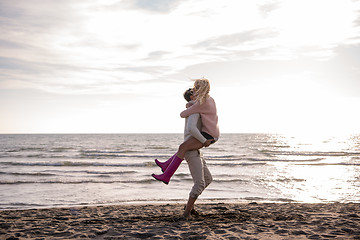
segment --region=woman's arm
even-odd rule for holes
[[[180,113],[180,115],[183,119],[184,118],[188,117],[194,113],[200,113],[200,105],[197,101],[196,103]]]
[[[188,108],[195,104],[195,101],[191,101],[186,104],[186,108]]]

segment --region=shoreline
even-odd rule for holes
[[[186,205],[187,199],[171,201],[131,201],[115,203],[110,203],[80,204],[69,205],[45,206],[38,206],[28,207],[20,208],[22,207],[6,208],[0,208],[0,213],[4,211],[16,211],[39,210],[66,209],[82,208],[105,207],[111,207],[142,206],[146,206],[151,205],[155,206],[164,205]],[[212,205],[221,204],[230,205],[263,204],[304,204],[302,205],[312,204],[316,205],[317,204],[360,204],[360,202],[355,201],[343,202],[334,201],[322,202],[309,202],[287,201],[261,201],[239,200],[235,201],[211,200],[198,199],[194,205]]]
[[[67,204],[62,205],[46,206],[34,206],[18,207],[0,208],[0,213],[3,211],[13,211],[34,210],[57,209],[61,208],[66,209],[74,208],[93,207],[99,207],[114,206],[112,207],[121,206],[129,206],[133,205],[137,206],[148,205],[155,205],[153,206],[162,205],[171,205],[186,204],[188,199],[184,198],[185,199],[161,200],[145,200],[129,201],[125,201],[106,203],[80,204],[69,205]],[[319,204],[360,204],[360,201],[341,201],[343,202],[335,201],[307,202],[298,201],[289,199],[260,199],[256,198],[242,199],[216,198],[212,199],[201,198],[196,201],[196,205],[219,204],[239,205],[244,204],[250,204],[254,203],[259,204]]]
[[[63,204],[65,205],[45,206],[36,206],[20,207],[0,208],[0,212],[3,211],[14,211],[33,210],[56,209],[61,208],[65,209],[72,208],[95,207],[112,206],[127,206],[134,205],[138,206],[147,205],[155,205],[153,206],[162,205],[169,205],[186,204],[188,199],[184,198],[185,199],[167,200],[147,200],[131,201],[127,201],[115,203],[105,203],[83,204],[77,204],[71,205]],[[232,199],[221,199],[218,198],[214,199],[199,199],[196,201],[196,205],[215,204],[250,204],[254,202],[261,204],[265,204],[274,203],[278,204],[293,203],[301,203],[306,204],[308,203],[294,201],[268,200],[255,200],[245,199],[241,200],[237,199],[236,200]],[[339,203],[337,202],[320,202],[325,204],[330,203]],[[312,202],[308,204],[313,204]]]
[[[198,203],[194,207],[200,215],[188,220],[181,217],[185,203],[132,204],[85,206],[16,210],[0,210],[0,239],[24,239],[28,238],[47,239],[360,239],[360,203],[252,203]]]

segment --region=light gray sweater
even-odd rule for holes
[[[191,137],[191,136],[195,138],[201,142],[201,143],[205,143],[207,139],[201,134],[199,129],[203,128],[202,127],[202,122],[199,113],[194,113],[192,114],[186,118],[185,123],[184,135],[184,139],[185,141]]]

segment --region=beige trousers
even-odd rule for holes
[[[192,176],[194,184],[191,190],[190,195],[192,197],[196,199],[203,191],[212,181],[212,176],[207,166],[202,154],[202,153],[196,150],[194,151],[189,151],[185,154],[185,158],[188,164],[190,172]]]

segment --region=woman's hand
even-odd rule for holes
[[[186,105],[186,109],[187,108],[191,107],[194,103],[190,101],[190,103],[189,101]]]
[[[203,144],[205,148],[206,147],[210,146],[210,145],[213,140],[214,139],[207,139],[205,143]]]

